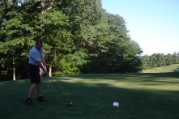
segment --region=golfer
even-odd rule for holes
[[[42,102],[43,102],[47,100],[41,95],[41,84],[40,71],[39,67],[40,68],[43,70],[44,74],[45,75],[49,74],[47,72],[45,60],[44,56],[43,41],[41,38],[37,38],[36,41],[36,45],[32,47],[29,53],[29,58],[28,65],[29,71],[29,75],[31,82],[31,84],[28,90],[28,93],[26,101],[25,101],[27,105],[33,105],[32,99],[31,99],[33,91],[36,89],[37,93],[38,96],[37,101]]]

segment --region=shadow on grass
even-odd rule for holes
[[[70,114],[68,114],[68,111],[63,113],[66,113],[66,117],[68,118],[72,117],[74,118],[97,119],[110,119],[108,118],[115,119],[119,119],[117,118],[126,119],[139,119],[137,118],[144,119],[152,119],[150,118],[157,119],[174,119],[179,118],[178,114],[179,98],[178,91],[160,91],[152,90],[154,91],[140,90],[136,90],[120,88],[111,87],[111,85],[105,84],[85,85],[82,83],[75,83],[71,84],[64,82],[60,82],[56,84],[60,86],[61,87],[55,86],[58,88],[54,90],[59,90],[61,94],[55,98],[57,99],[62,98],[62,100],[58,102],[61,103],[65,103],[67,101],[72,101],[74,106],[70,109]],[[120,103],[120,107],[116,108],[112,107],[112,102],[113,102],[116,101]],[[53,100],[54,98],[50,99]]]
[[[69,76],[66,78],[64,79],[68,80],[68,77],[73,78],[81,79],[86,80],[95,80],[93,81],[108,80],[108,81],[112,80],[120,82],[121,81],[127,81],[132,83],[137,82],[138,82],[145,85],[149,85],[149,83],[154,85],[154,84],[158,85],[169,84],[179,84],[179,72],[167,72],[163,73],[138,73],[130,74],[132,73],[126,74],[96,74],[90,75],[92,74],[86,74],[74,76]]]
[[[134,73],[124,74],[86,74],[71,76],[69,76],[67,77],[74,78],[86,79],[95,80],[105,79],[112,80],[128,80],[128,79],[136,81],[136,80],[141,81],[151,82],[152,80],[152,82],[155,81],[157,82],[158,80],[156,79],[166,79],[170,82],[170,80],[168,80],[168,79],[172,78],[171,79],[179,79],[179,72],[166,72],[164,73],[136,73],[132,74]],[[68,80],[68,78],[65,79]],[[173,81],[171,80],[171,81],[172,83]]]
[[[98,80],[102,79],[107,81],[114,80],[118,81],[123,80],[137,80],[145,84],[147,81],[149,79],[144,77],[162,78],[165,77],[174,78],[172,73],[168,73],[163,76],[160,74],[111,74],[89,75],[76,76],[64,77],[58,77],[50,79],[45,79],[42,81],[43,87],[43,93],[47,97],[48,101],[47,103],[38,103],[36,100],[36,92],[33,96],[34,106],[29,107],[24,104],[26,93],[29,83],[29,81],[24,81],[8,82],[0,83],[0,100],[1,104],[0,109],[0,119],[30,119],[34,118],[45,119],[59,119],[57,118],[66,119],[120,119],[157,119],[179,119],[178,111],[179,103],[179,98],[178,91],[145,90],[132,89],[117,87],[119,88],[113,87],[107,83],[85,84],[81,82],[73,82],[74,78],[81,80]],[[112,102],[116,101],[120,104],[119,108],[112,107]],[[72,102],[72,106],[66,107],[69,102]],[[140,76],[140,79],[135,78]]]
[[[175,72],[179,72],[179,67],[178,67],[173,71]]]

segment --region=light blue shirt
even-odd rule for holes
[[[29,59],[28,63],[31,64],[38,66],[38,62],[44,57],[44,51],[42,47],[39,51],[34,45],[34,48],[33,46],[29,52]]]

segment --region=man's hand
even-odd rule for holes
[[[48,72],[44,72],[43,75],[43,77],[48,77],[49,75],[49,73]]]

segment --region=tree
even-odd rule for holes
[[[16,68],[17,76],[20,78],[27,77],[27,65],[20,65],[23,64],[27,64],[28,54],[29,49],[34,45],[34,39],[41,36],[44,40],[45,53],[47,58],[47,62],[50,68],[52,68],[54,73],[59,74],[66,74],[98,72],[136,72],[141,70],[141,63],[140,56],[141,50],[138,44],[130,39],[125,23],[125,20],[120,16],[107,13],[102,7],[101,0],[27,0],[23,1],[19,0],[4,0],[3,3],[0,7],[1,12],[0,29],[1,29],[0,36],[0,53],[3,57],[2,61],[5,68],[6,74],[11,74],[12,69],[10,63],[14,62],[13,64]],[[12,58],[7,58],[7,56],[15,56]]]
[[[150,56],[146,55],[141,58],[142,59],[143,69],[146,69],[158,67],[165,66],[173,64],[178,64],[179,62],[178,63],[179,59],[179,55],[178,57],[177,53],[169,54],[165,55],[162,53],[154,53]]]

